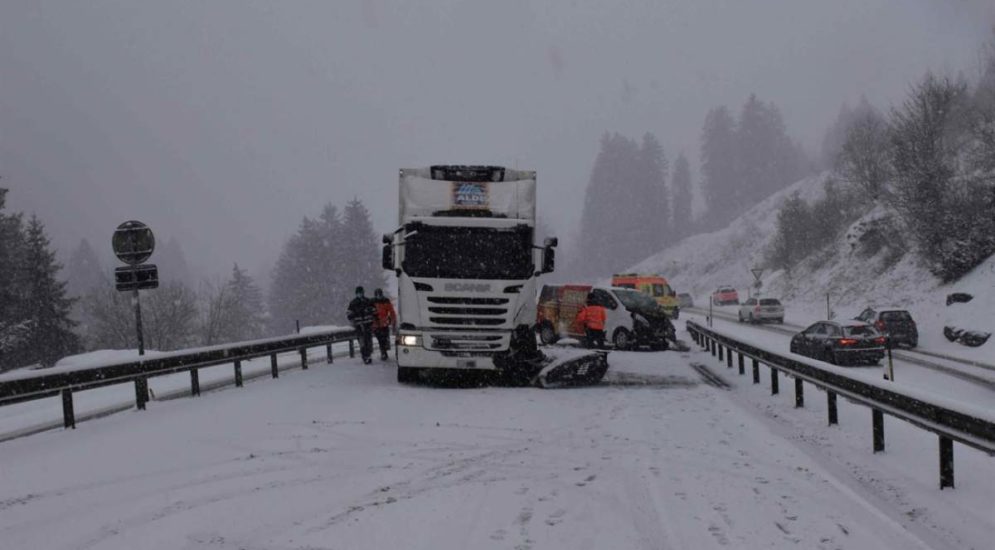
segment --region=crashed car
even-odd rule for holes
[[[979,347],[985,344],[993,333],[992,310],[995,305],[995,299],[989,296],[987,300],[981,297],[976,297],[971,294],[960,292],[947,295],[947,301],[946,320],[944,324],[943,334],[949,341],[972,347]]]

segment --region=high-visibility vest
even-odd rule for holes
[[[376,329],[381,329],[391,327],[396,319],[396,315],[393,306],[389,300],[384,299],[375,301],[376,313],[373,328]]]
[[[576,321],[587,329],[604,331],[605,327],[606,315],[605,307],[598,305],[587,305],[579,313]]]

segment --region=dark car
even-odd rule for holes
[[[840,365],[864,362],[875,365],[884,357],[886,340],[873,326],[859,321],[836,322],[832,321],[822,321],[813,324],[793,337],[790,344],[790,352]]]
[[[868,307],[857,316],[856,320],[872,325],[881,333],[889,338],[892,345],[904,345],[914,349],[918,344],[918,333],[917,326],[910,313],[906,310],[898,308],[876,307]]]

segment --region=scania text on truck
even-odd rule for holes
[[[383,266],[397,275],[399,332],[397,345],[398,381],[415,382],[424,369],[464,369],[513,371],[526,360],[540,357],[534,335],[537,276],[553,271],[555,239],[547,239],[542,248],[534,244],[536,221],[536,173],[493,166],[440,165],[399,171],[399,227],[392,234],[384,235]]]

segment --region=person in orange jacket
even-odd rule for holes
[[[589,293],[587,297],[586,304],[580,311],[575,321],[584,327],[588,347],[605,348],[605,330],[606,312],[605,308],[595,302],[593,293]]]
[[[390,301],[383,293],[382,289],[375,289],[373,300],[376,312],[373,324],[373,332],[377,340],[381,353],[381,359],[385,361],[389,359],[388,351],[390,348],[390,332],[392,328],[396,331],[396,324],[397,318],[396,313]]]

